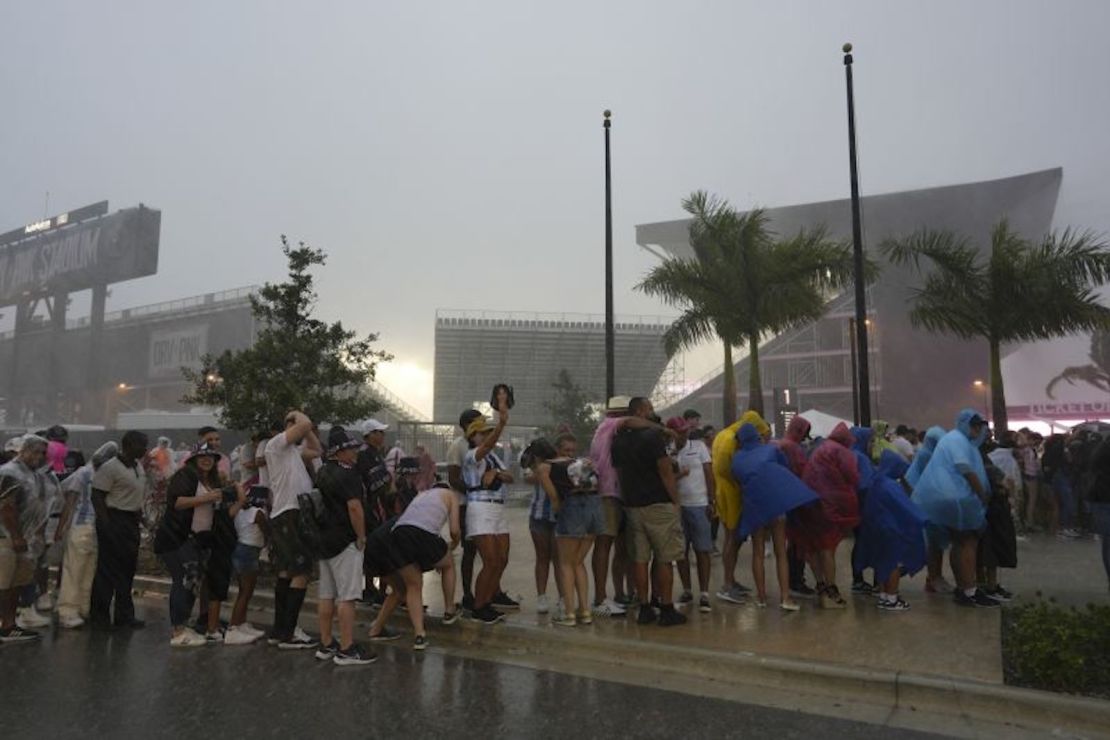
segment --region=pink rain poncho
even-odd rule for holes
[[[834,549],[846,532],[857,526],[860,519],[857,489],[861,477],[856,456],[852,448],[856,441],[847,425],[841,422],[814,452],[806,466],[802,480],[821,497],[819,502],[798,509],[792,522],[790,534],[795,543],[807,553]]]

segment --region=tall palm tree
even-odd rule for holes
[[[649,272],[636,288],[684,311],[664,333],[664,346],[669,355],[715,338],[724,345],[724,425],[732,424],[736,417],[736,386],[731,348],[746,344],[749,351],[749,407],[763,414],[763,397],[759,365],[759,343],[765,336],[818,320],[832,291],[850,282],[852,274],[852,253],[846,244],[829,239],[823,227],[801,231],[791,238],[781,239],[769,228],[766,213],[758,208],[741,215],[723,200],[699,190],[684,200],[682,206],[692,217],[688,237],[696,258],[668,258]]]
[[[997,431],[1006,431],[1008,423],[1004,384],[1001,369],[1001,346],[1006,343],[1042,340],[1075,333],[1110,329],[1110,309],[1100,303],[1095,290],[1110,281],[1110,253],[1104,240],[1088,231],[1066,230],[1035,243],[1018,235],[1003,218],[993,227],[988,251],[982,252],[965,239],[950,232],[921,229],[907,237],[886,239],[879,248],[896,265],[911,265],[924,280],[914,291],[910,316],[912,323],[929,331],[949,334],[965,339],[985,338],[989,347],[992,410]]]

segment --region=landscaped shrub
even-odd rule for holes
[[[1110,698],[1110,605],[1088,604],[1086,608],[1061,607],[1050,601],[1041,600],[1004,611],[1002,643],[1004,667],[1007,683],[1026,687]]]

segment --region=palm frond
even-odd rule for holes
[[[670,324],[664,333],[663,338],[664,349],[668,357],[672,357],[680,351],[694,347],[703,342],[712,339],[717,335],[716,328],[711,316],[701,310],[692,308],[686,311]]]
[[[928,261],[934,268],[954,274],[973,275],[980,272],[976,262],[976,252],[968,243],[966,239],[948,231],[929,230],[923,228],[906,237],[884,239],[880,244],[879,250],[890,262],[900,266],[910,265],[921,272],[923,261]]]

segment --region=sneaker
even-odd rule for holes
[[[422,651],[426,649],[428,645],[428,641],[426,635],[418,635],[414,637],[413,648],[414,651]]]
[[[461,602],[461,606],[462,610],[468,613],[474,611],[474,599],[472,595],[464,595],[464,596]]]
[[[457,611],[445,612],[440,622],[444,625],[450,625],[454,624],[459,620],[460,616],[459,612]]]
[[[794,612],[799,611],[801,607],[797,602],[791,600],[781,601],[779,606],[780,610],[788,612]]]
[[[516,611],[520,609],[520,602],[513,599],[501,590],[494,597],[490,604],[491,607],[499,611]]]
[[[766,600],[762,599],[758,599],[754,601],[754,605],[758,608],[766,608],[767,604]]]
[[[198,647],[207,645],[208,642],[206,638],[189,628],[186,628],[180,633],[172,637],[170,641],[171,647]]]
[[[634,600],[632,596],[622,594],[614,597],[612,601],[621,606],[627,607],[632,604]]]
[[[71,615],[67,616],[59,616],[59,625],[64,628],[69,629],[74,629],[82,627],[85,623],[85,620],[76,615]]]
[[[260,636],[256,634],[243,629],[242,626],[233,626],[228,628],[223,637],[224,644],[229,645],[247,645],[252,644],[258,640]]]
[[[314,657],[318,660],[325,661],[333,659],[340,649],[338,642],[334,638],[328,646],[320,645],[316,650]]]
[[[712,610],[711,603],[708,594],[702,593],[699,599],[699,612],[704,613],[710,613]]]
[[[40,634],[32,630],[26,629],[17,625],[5,630],[0,629],[0,643],[11,643],[32,641],[40,639]]]
[[[726,602],[736,604],[743,604],[746,600],[746,594],[740,588],[739,584],[735,584],[727,589],[723,588],[716,594],[717,598]]]
[[[739,582],[735,582],[734,588],[740,593],[745,596],[749,595],[751,593],[752,589],[743,585]]]
[[[927,593],[946,594],[952,594],[956,592],[956,588],[942,577],[934,580],[926,579],[925,590]]]
[[[356,643],[355,643],[345,650],[341,649],[337,651],[333,658],[334,664],[338,666],[354,666],[371,664],[377,660],[377,654],[365,650]]]
[[[823,590],[819,596],[819,606],[823,609],[842,609],[846,608],[846,602],[840,594],[837,586],[828,586]]]
[[[226,642],[224,634],[218,631],[213,632],[206,632],[204,635],[207,643],[212,644],[218,644]]]
[[[52,622],[49,618],[38,613],[34,606],[19,608],[16,619],[16,625],[25,629],[30,629],[49,626]]]
[[[265,632],[256,628],[250,622],[245,622],[237,626],[239,630],[256,636],[259,638],[263,637],[267,634]]]
[[[688,591],[684,591],[679,598],[678,603],[682,605],[686,605],[693,602],[693,596],[692,592]]]
[[[1014,594],[999,584],[993,590],[983,589],[983,592],[989,597],[1000,602],[1009,602],[1014,598]]]
[[[401,633],[385,624],[378,634],[369,634],[369,640],[373,642],[381,642],[397,640],[401,637]]]
[[[974,601],[974,605],[979,608],[1000,608],[1000,602],[990,597],[984,593],[982,589],[977,589],[973,597],[969,597]]]
[[[592,610],[593,615],[598,617],[609,616],[625,616],[627,612],[626,608],[614,600],[608,599],[600,604],[593,605]]]
[[[557,626],[572,627],[576,626],[577,622],[575,615],[565,613],[555,617],[551,621],[552,624]]]
[[[637,624],[642,625],[647,625],[655,623],[658,617],[654,608],[648,605],[644,605],[639,608],[637,619]]]
[[[538,594],[536,600],[536,610],[538,614],[547,614],[550,610],[550,605],[549,600],[546,594]]]
[[[490,606],[491,605],[487,605],[482,608],[473,610],[470,615],[471,620],[490,625],[498,623],[504,619],[504,615]]]
[[[790,587],[790,594],[797,598],[811,599],[816,597],[817,593],[814,589],[803,583]]]
[[[35,608],[39,611],[51,611],[54,609],[55,605],[54,599],[50,593],[42,593],[36,600],[34,604]]]
[[[593,622],[591,611],[587,609],[582,609],[577,612],[576,617],[578,624],[589,625]]]
[[[875,590],[871,585],[864,581],[853,581],[851,588],[852,595],[871,596],[875,594]]]
[[[679,625],[687,623],[687,617],[679,612],[671,606],[664,606],[661,610],[658,617],[658,624],[663,627]]]
[[[899,595],[892,600],[880,599],[877,603],[878,609],[885,611],[906,611],[910,609],[910,605],[903,599]]]
[[[970,607],[972,608],[976,606],[974,599],[968,596],[961,590],[956,590],[953,594],[953,601],[957,606],[966,607]]]
[[[318,646],[318,641],[308,638],[307,640],[295,635],[287,639],[282,640],[276,644],[278,648],[284,650],[302,650],[313,649]]]

